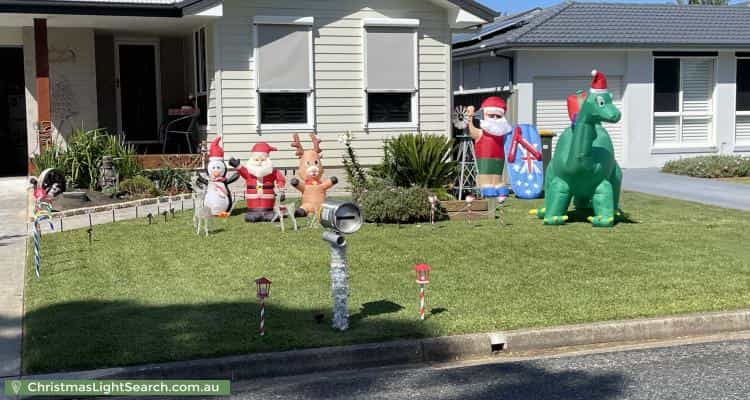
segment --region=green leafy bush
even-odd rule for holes
[[[126,179],[120,182],[119,186],[119,190],[127,192],[135,196],[151,195],[154,196],[158,195],[158,191],[153,181],[146,177],[141,175],[139,175]]]
[[[694,177],[709,178],[738,177],[750,176],[750,157],[724,155],[722,156],[715,155],[711,156],[701,156],[668,161],[662,169],[663,172],[681,175],[686,175]]]
[[[136,157],[134,147],[122,144],[116,136],[108,134],[105,130],[101,129],[86,131],[78,129],[74,132],[69,139],[65,148],[56,144],[51,145],[32,160],[37,172],[47,168],[56,168],[62,170],[72,185],[83,188],[95,189],[98,181],[100,163],[104,155],[111,155],[121,180],[135,176],[140,173],[141,169]]]
[[[361,201],[361,206],[365,220],[369,222],[384,223],[407,223],[425,221],[429,221],[431,208],[428,199],[430,193],[427,189],[419,187],[414,187],[406,188],[375,185],[376,187],[369,188],[363,193]]]
[[[155,182],[157,190],[168,195],[173,195],[190,191],[190,172],[187,170],[174,168],[169,166],[158,169],[150,170],[146,173],[151,180]]]
[[[368,180],[368,176],[366,171],[359,162],[355,151],[351,144],[353,137],[350,131],[339,137],[339,141],[345,144],[346,152],[343,157],[343,163],[347,178],[353,198],[358,201],[360,200],[363,193],[367,186]]]
[[[384,158],[382,163],[373,169],[373,175],[392,181],[395,186],[403,187],[442,188],[452,183],[457,169],[456,162],[452,160],[452,140],[444,136],[416,134],[404,134],[392,139],[386,140],[384,147]]]

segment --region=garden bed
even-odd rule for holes
[[[165,222],[158,218],[152,226],[144,218],[98,226],[91,246],[85,228],[42,237],[42,277],[36,280],[30,262],[26,274],[23,356],[24,374],[72,370],[347,344],[490,331],[703,311],[739,309],[750,306],[750,246],[750,218],[748,213],[626,192],[622,202],[632,221],[609,229],[595,229],[579,215],[562,227],[545,226],[526,212],[542,202],[509,199],[502,228],[497,221],[445,221],[434,225],[368,225],[349,238],[351,329],[341,334],[330,329],[331,304],[328,249],[318,228],[282,233],[276,224],[247,225],[239,212],[225,221],[213,221],[214,232],[207,238],[196,236],[191,227],[192,212],[179,213]],[[427,290],[427,320],[418,321],[418,291],[412,268],[418,262],[427,262],[434,268]],[[258,307],[253,280],[264,275],[274,282],[266,306],[266,337],[257,336]],[[314,315],[323,312],[326,321],[317,324]]]

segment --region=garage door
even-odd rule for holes
[[[581,89],[589,89],[592,77],[568,78],[557,78],[535,78],[534,83],[535,107],[535,123],[538,130],[550,130],[559,135],[571,124],[568,117],[566,100],[568,95],[572,94]],[[615,155],[618,161],[622,162],[623,154],[623,132],[622,125],[623,117],[617,124],[602,123],[610,134],[615,150]],[[607,76],[608,87],[613,96],[614,103],[623,113],[622,90],[622,79],[618,76]],[[553,150],[557,141],[553,140]]]

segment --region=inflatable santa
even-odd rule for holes
[[[467,114],[469,122],[469,133],[475,143],[476,164],[478,172],[477,183],[480,188],[483,197],[495,197],[506,196],[510,193],[508,189],[503,183],[502,178],[505,160],[504,147],[504,137],[513,130],[505,117],[507,107],[505,101],[501,98],[494,95],[485,99],[481,105],[482,117],[480,123],[481,129],[474,126],[472,122],[475,111],[473,106],[468,107]]]
[[[247,211],[245,217],[246,222],[272,221],[274,216],[275,192],[276,187],[281,192],[280,197],[282,202],[284,199],[284,188],[286,183],[284,175],[277,169],[274,168],[269,153],[278,150],[264,142],[253,145],[247,165],[239,167],[238,172],[242,176],[246,183],[246,195]]]

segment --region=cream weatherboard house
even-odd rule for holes
[[[606,74],[609,88],[622,112],[622,121],[606,126],[614,141],[617,160],[626,168],[656,167],[671,159],[706,154],[750,154],[750,12],[750,8],[739,6],[711,6],[664,4],[629,4],[566,2],[544,9],[533,9],[517,15],[498,18],[475,33],[458,35],[454,40],[453,86],[457,105],[478,93],[500,93],[511,98],[511,113],[515,122],[535,124],[539,128],[560,133],[569,123],[565,96],[589,87],[591,69],[598,69]]]
[[[1,174],[26,174],[28,157],[38,152],[40,132],[63,144],[73,128],[105,128],[148,151],[163,148],[166,139],[170,150],[188,151],[188,142],[163,134],[163,124],[177,117],[183,105],[192,101],[205,112],[196,121],[207,133],[208,140],[221,133],[227,157],[245,158],[254,142],[265,141],[281,150],[275,155],[276,165],[292,168],[295,164],[291,143],[292,133],[318,132],[329,164],[340,164],[342,146],[336,138],[350,130],[364,165],[375,163],[381,157],[383,139],[402,132],[423,132],[447,135],[450,131],[451,91],[451,32],[491,21],[496,13],[472,0],[114,0],[0,0],[0,108],[7,108],[0,122]]]

